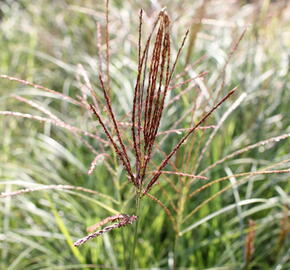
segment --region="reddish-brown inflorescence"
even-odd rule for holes
[[[138,50],[138,71],[135,86],[132,113],[132,122],[131,126],[133,146],[135,157],[135,167],[131,164],[126,148],[120,133],[119,124],[115,116],[112,108],[108,90],[104,84],[101,72],[99,77],[108,113],[113,125],[114,131],[117,137],[117,142],[113,139],[113,135],[109,131],[97,110],[94,105],[90,105],[91,110],[96,116],[109,140],[112,144],[126,171],[130,180],[135,186],[140,193],[146,194],[156,182],[162,173],[163,168],[167,165],[170,159],[185,142],[188,137],[196,130],[200,127],[203,122],[228,98],[234,93],[236,89],[231,91],[207,113],[201,119],[194,127],[190,128],[173,149],[165,158],[149,180],[145,182],[148,166],[152,156],[152,151],[158,132],[165,106],[165,101],[170,85],[177,62],[188,35],[187,30],[172,66],[171,65],[171,49],[169,29],[170,24],[170,20],[165,10],[161,11],[153,25],[153,28],[147,39],[143,52],[141,47],[142,27],[142,21],[143,11],[141,10],[140,14]],[[197,78],[205,75],[205,73],[201,73]],[[150,46],[153,39],[153,45]],[[156,34],[154,35],[156,27]]]

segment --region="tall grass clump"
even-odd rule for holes
[[[30,269],[58,267],[87,269],[92,268],[135,269],[142,267],[177,269],[181,267],[195,267],[199,269],[216,266],[228,269],[252,269],[275,265],[276,269],[286,264],[289,229],[287,183],[289,172],[289,124],[278,110],[279,102],[287,109],[287,97],[264,108],[265,95],[257,89],[270,87],[271,73],[263,63],[251,58],[262,54],[259,46],[245,57],[239,52],[260,37],[254,27],[243,25],[237,35],[233,25],[225,25],[227,52],[219,54],[222,48],[200,49],[198,41],[203,25],[222,22],[208,19],[213,4],[203,0],[197,8],[194,21],[177,18],[170,6],[150,15],[146,4],[139,14],[139,25],[134,21],[138,34],[131,47],[124,46],[131,54],[127,57],[119,52],[117,45],[132,37],[116,32],[116,23],[112,18],[117,4],[106,1],[105,8],[97,11],[73,5],[67,6],[79,23],[86,22],[96,34],[93,41],[87,35],[83,38],[97,49],[97,57],[82,56],[71,65],[35,51],[36,45],[32,44],[28,54],[30,66],[37,65],[40,58],[53,63],[77,78],[64,84],[62,92],[34,83],[38,78],[31,75],[25,79],[0,74],[4,86],[9,88],[11,81],[23,86],[5,97],[7,108],[0,111],[9,127],[4,151],[8,156],[13,153],[14,165],[6,160],[7,168],[3,167],[1,181],[5,187],[0,197],[3,202],[3,230],[1,235],[3,267],[12,262],[10,269]],[[264,21],[268,7],[265,2],[253,16],[256,27]],[[266,256],[262,250],[273,230],[275,236],[271,243],[275,246],[272,256],[263,261]],[[18,220],[24,217],[24,222],[16,225],[10,215],[15,212],[12,197],[23,203],[15,205],[20,209]],[[10,248],[25,245],[30,247],[14,259]],[[22,122],[17,117],[43,122],[43,131],[31,121]],[[175,34],[177,26],[183,29],[190,28],[182,38]],[[29,144],[28,153],[18,149],[22,142]],[[265,68],[254,86],[249,82]],[[282,127],[278,132],[273,126],[276,119]],[[231,42],[227,39],[232,28],[234,33]],[[14,185],[21,185],[23,189],[13,190]],[[13,109],[22,103],[21,112]],[[237,68],[240,72],[228,79]],[[208,34],[203,37],[210,41],[212,37]],[[195,63],[190,63],[195,51]],[[281,85],[281,97],[286,94]],[[13,73],[11,69],[4,69],[6,73]],[[85,226],[89,234],[83,236]],[[30,136],[21,140],[24,133]],[[18,135],[11,136],[10,129]],[[226,102],[234,93],[235,98]],[[276,158],[268,158],[271,152]],[[52,86],[62,85],[55,81]],[[92,24],[87,16],[94,18]],[[66,20],[58,18],[57,22]]]
[[[91,110],[96,117],[104,132],[107,137],[109,143],[115,152],[127,174],[128,181],[132,183],[135,189],[135,197],[136,203],[134,212],[135,215],[130,216],[126,214],[112,217],[106,220],[107,222],[116,220],[120,220],[120,222],[93,233],[75,242],[74,245],[78,246],[95,237],[101,235],[105,232],[117,228],[134,223],[140,214],[140,201],[142,197],[148,193],[157,181],[168,162],[186,140],[210,115],[215,110],[230,96],[234,93],[235,89],[231,91],[208,112],[191,128],[187,132],[157,167],[152,176],[148,176],[148,165],[152,157],[152,153],[163,112],[166,98],[177,61],[188,34],[188,31],[183,40],[182,44],[172,65],[170,60],[171,53],[169,27],[170,23],[169,17],[165,11],[161,11],[153,25],[153,29],[147,40],[143,52],[141,45],[142,23],[142,9],[140,15],[139,37],[138,50],[139,54],[138,65],[138,70],[134,93],[131,125],[132,127],[131,144],[133,144],[135,160],[131,162],[128,153],[131,147],[130,143],[126,146],[121,133],[119,124],[113,111],[111,99],[109,95],[109,71],[107,74],[107,86],[104,82],[101,69],[99,76],[100,86],[104,96],[105,104],[105,109],[112,125],[112,131],[109,130],[109,126],[104,120],[101,115],[100,106],[97,102],[98,97],[87,81],[85,86],[89,89],[93,99],[93,103],[90,103],[86,100],[84,95],[77,100],[56,92],[43,86],[34,84],[27,81],[4,75],[0,78],[18,82],[20,83],[55,94],[66,100],[70,101],[75,104]],[[84,132],[80,131],[59,119],[44,108],[27,99],[15,96],[19,100],[24,102],[38,109],[48,115],[49,119],[13,112],[4,111],[0,114],[7,115],[25,117],[43,121],[54,121],[55,124],[66,128],[72,132]],[[133,263],[138,230],[138,220],[135,227],[134,238],[132,245],[130,268],[133,268]],[[31,189],[0,195],[3,197],[18,195],[24,192],[31,192],[35,190]],[[64,186],[56,187],[52,186],[51,189],[72,189],[74,188]],[[157,28],[151,51],[152,38],[155,28]],[[95,161],[94,161],[88,173],[92,173]],[[196,178],[207,179],[204,177],[190,176]],[[85,189],[78,188],[78,189],[86,192]],[[113,138],[115,133],[116,139]],[[95,158],[99,158],[98,154]]]

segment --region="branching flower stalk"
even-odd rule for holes
[[[120,131],[119,124],[113,111],[109,94],[103,81],[102,74],[100,73],[99,79],[109,117],[112,123],[114,131],[117,137],[116,142],[97,109],[94,105],[90,104],[90,109],[97,118],[113,148],[120,160],[127,174],[129,180],[135,186],[136,194],[135,198],[136,202],[135,212],[134,216],[138,216],[140,209],[140,201],[144,195],[146,195],[157,182],[164,169],[172,157],[185,142],[190,135],[201,126],[210,115],[227,99],[235,92],[236,88],[231,91],[199,120],[196,125],[189,129],[170,153],[166,156],[152,176],[147,179],[147,170],[152,156],[152,152],[156,139],[163,114],[166,98],[177,62],[188,34],[187,30],[172,66],[171,65],[171,49],[169,29],[170,25],[170,20],[165,10],[162,10],[159,14],[148,37],[143,50],[141,45],[142,27],[142,19],[143,11],[141,10],[140,15],[139,32],[138,53],[139,57],[138,62],[138,71],[135,85],[133,102],[131,131],[135,158],[135,165],[131,164],[128,154],[128,150],[125,145]],[[134,237],[130,259],[130,269],[134,268],[134,256],[138,233],[138,219],[135,224]],[[198,179],[203,177],[195,176]],[[153,38],[154,40],[152,46],[151,45]],[[89,238],[93,238],[92,234]]]

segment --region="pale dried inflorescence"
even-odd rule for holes
[[[120,214],[115,216],[109,217],[105,219],[98,224],[94,226],[94,228],[90,228],[90,230],[95,230],[95,228],[101,226],[111,221],[119,220],[119,222],[112,225],[106,227],[102,229],[90,234],[85,237],[78,240],[74,243],[74,246],[79,246],[83,244],[89,240],[94,238],[114,229],[118,228],[131,224],[136,221],[137,217],[138,216],[132,215],[132,216],[124,214]]]

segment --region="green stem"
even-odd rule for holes
[[[176,223],[176,229],[177,229],[175,237],[174,246],[174,265],[173,269],[175,270],[177,269],[178,261],[178,260],[180,256],[180,243],[181,239],[180,238],[180,234],[179,234],[181,230],[180,230],[183,220],[183,215],[186,204],[187,197],[188,191],[189,189],[187,185],[184,185],[181,190],[180,199],[179,197],[178,205],[178,209]]]
[[[179,239],[180,237],[178,233],[175,234],[174,243],[174,259],[173,270],[176,270],[177,269],[178,253],[179,243]]]
[[[141,192],[137,191],[136,196],[136,212],[137,219],[135,223],[134,230],[133,243],[131,251],[129,265],[129,269],[127,270],[133,270],[134,268],[135,250],[136,250],[138,235],[138,230],[139,222],[140,216],[139,218],[140,208],[140,202],[141,196],[140,198],[140,193]]]

